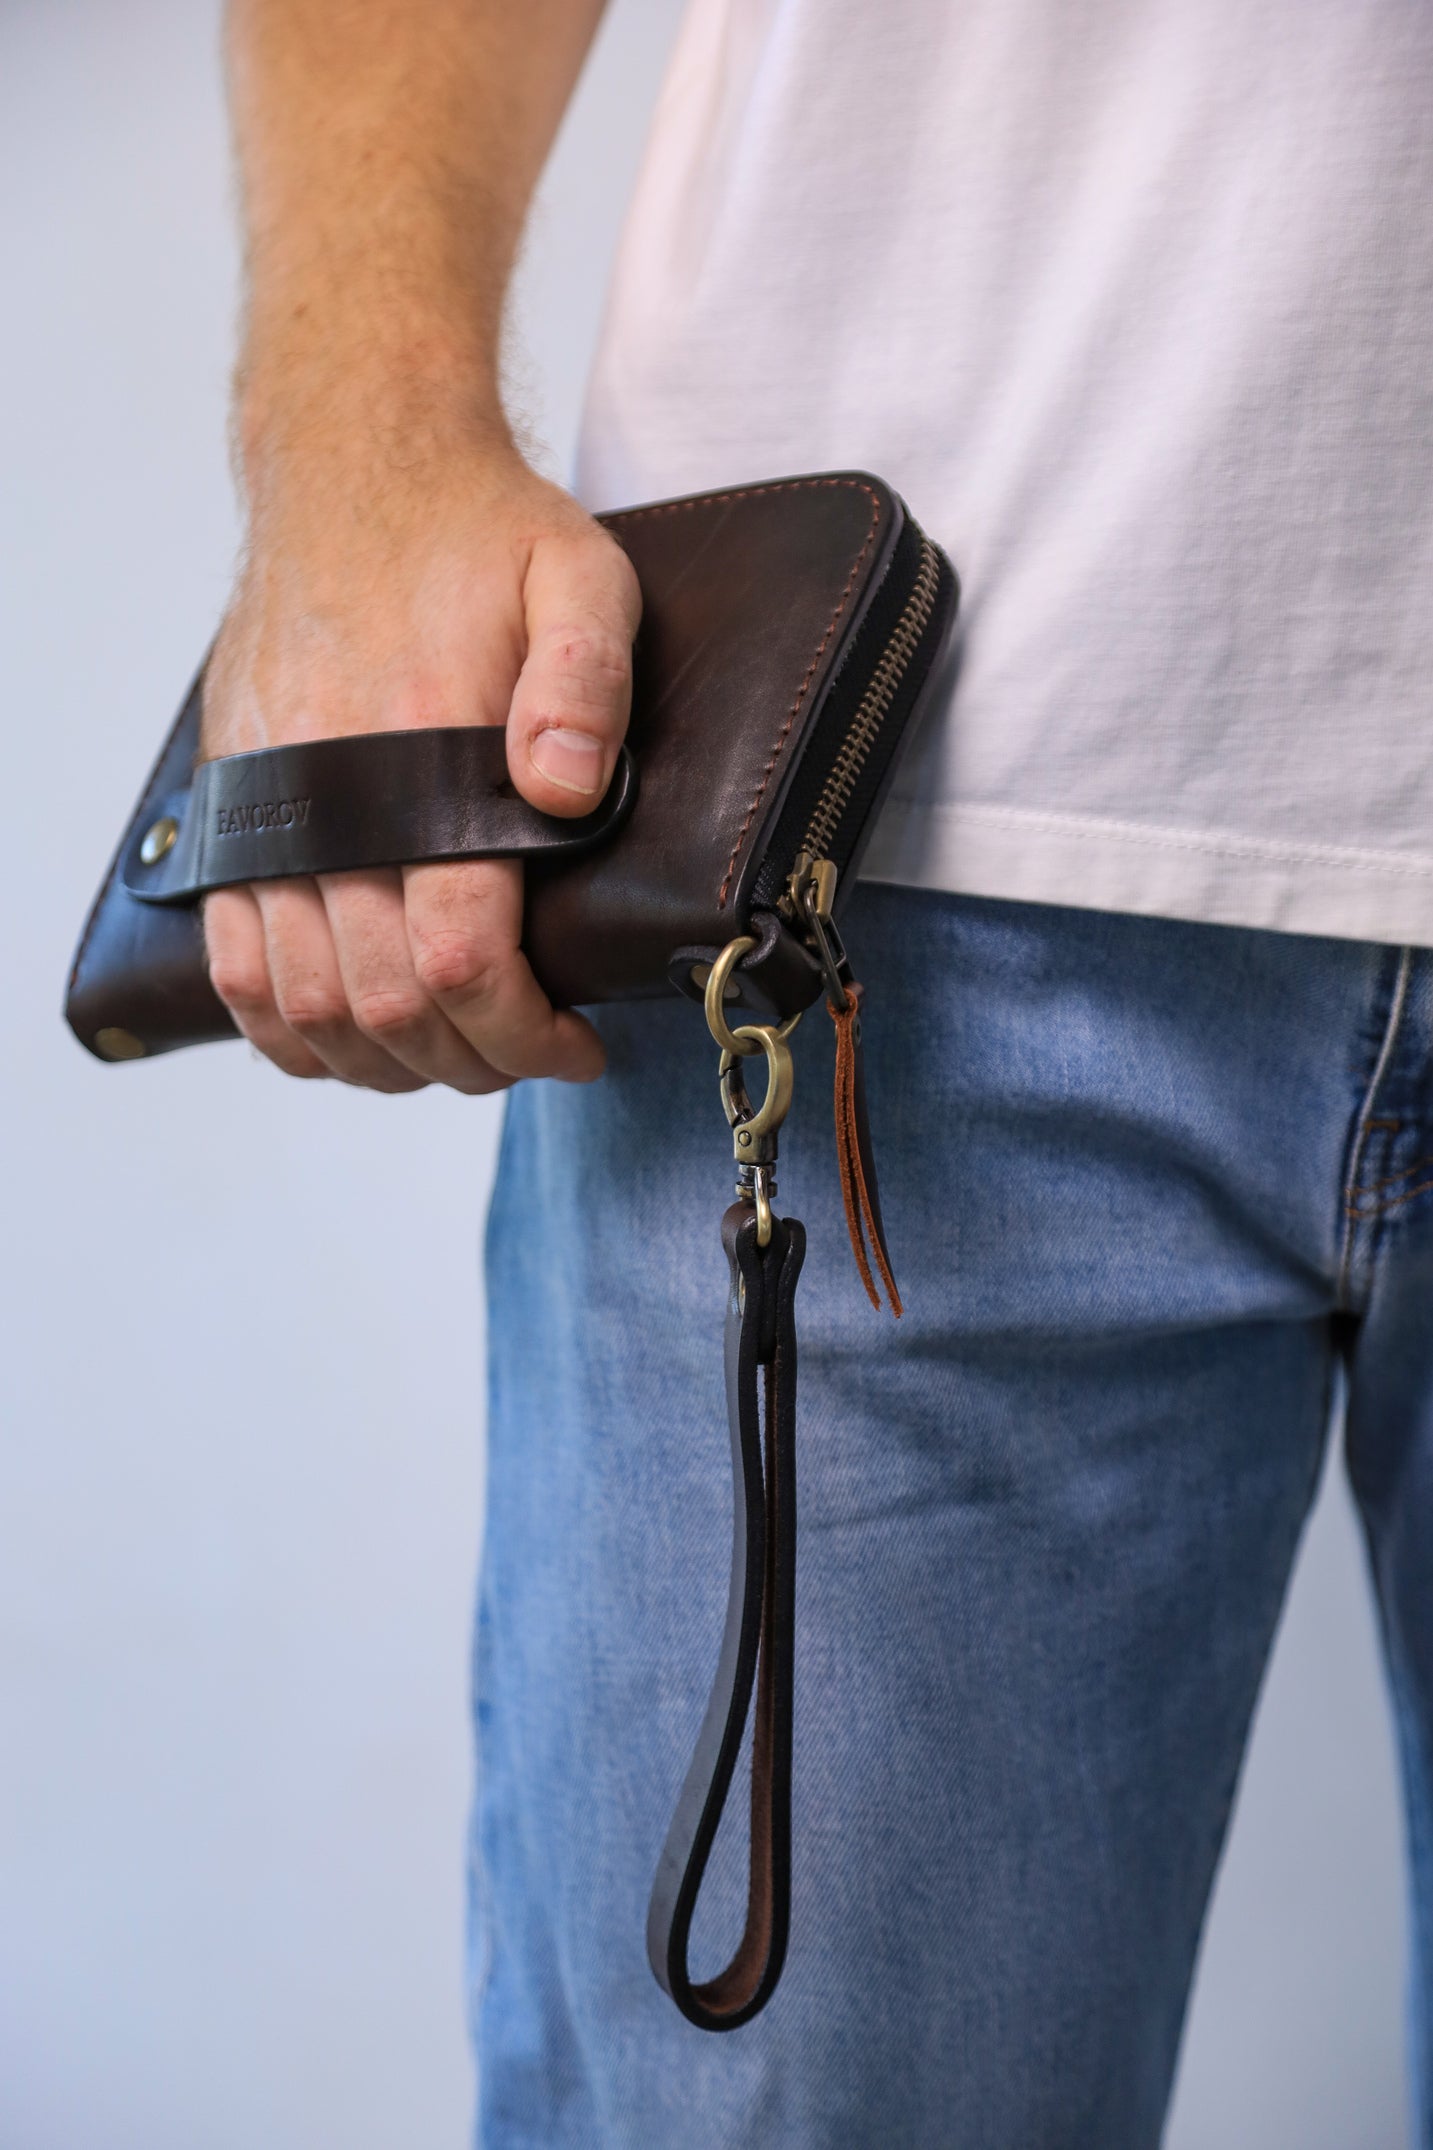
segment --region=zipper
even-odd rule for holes
[[[896,614],[879,645],[880,653],[811,804],[792,801],[785,818],[802,833],[784,883],[766,898],[819,961],[827,1008],[836,1025],[835,1129],[846,1222],[858,1271],[872,1305],[881,1306],[880,1279],[892,1314],[900,1316],[903,1304],[892,1270],[882,1219],[861,1077],[862,995],[833,915],[839,877],[857,861],[861,835],[884,790],[894,753],[957,597],[954,579],[939,549],[908,523],[906,555],[901,582],[914,566],[907,593]],[[774,844],[773,879],[783,850]],[[746,1035],[785,1036],[757,1029]],[[774,1183],[762,1187],[769,1203]],[[882,628],[874,622],[873,644]]]
[[[858,1270],[872,1304],[881,1305],[877,1273],[894,1315],[903,1311],[885,1242],[861,1078],[862,996],[833,916],[838,880],[858,863],[862,835],[883,794],[897,746],[954,611],[958,587],[943,554],[907,519],[881,590],[877,592],[848,661],[849,695],[837,681],[832,700],[847,707],[860,691],[849,717],[831,707],[821,731],[841,742],[829,762],[809,754],[785,805],[750,902],[751,912],[776,912],[819,962],[827,1007],[836,1025],[835,1123],[845,1215]],[[723,1049],[722,1076],[728,1082],[757,1038],[766,1046],[774,1096],[778,1047],[790,1062],[785,1040],[800,1012],[779,1028],[755,1024],[728,1035],[721,1011],[726,975],[719,967],[753,944],[739,937],[699,981],[706,986],[708,1023]],[[739,1199],[756,1201],[759,1232],[763,1205],[776,1193],[769,1166],[751,1166],[766,1177],[737,1185]],[[727,1105],[738,1145],[752,1136],[754,1116]],[[869,672],[867,650],[880,651]],[[739,1169],[748,1153],[737,1147]]]
[[[820,956],[834,1005],[841,1005],[845,995],[837,983],[850,969],[831,917],[839,871],[830,853],[860,778],[933,616],[940,590],[941,558],[935,546],[922,536],[917,574],[810,814],[777,907],[789,922],[798,924]]]
[[[939,587],[940,556],[931,541],[922,537],[920,561],[915,582],[868,685],[806,827],[797,857],[825,861],[858,779],[932,616]],[[788,885],[794,904],[799,906],[800,898],[789,880]],[[793,879],[799,870],[794,862]]]

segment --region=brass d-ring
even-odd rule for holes
[[[725,1016],[725,992],[736,965],[757,943],[753,937],[741,934],[725,945],[710,968],[704,988],[704,1008],[711,1035],[724,1052],[741,1057],[752,1056],[763,1050],[758,1026],[745,1025],[733,1030]],[[802,1011],[798,1011],[777,1028],[777,1035],[784,1040],[793,1032],[800,1020]]]
[[[704,1008],[710,1032],[723,1051],[741,1056],[761,1049],[755,1044],[740,1045],[727,1023],[724,1010],[725,990],[735,965],[756,943],[752,936],[737,936],[724,947],[710,968],[704,990]]]

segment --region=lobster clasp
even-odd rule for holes
[[[794,1086],[794,1063],[787,1039],[799,1020],[799,1013],[779,1027],[762,1024],[730,1026],[725,1013],[726,989],[736,962],[754,943],[748,936],[738,936],[722,951],[707,980],[705,997],[708,1025],[721,1049],[719,1084],[724,1113],[733,1136],[733,1154],[738,1170],[737,1197],[756,1206],[759,1245],[770,1243],[778,1132],[790,1108]],[[752,1105],[743,1072],[743,1062],[760,1054],[766,1059],[766,1091],[758,1108]]]
[[[725,1115],[733,1133],[733,1154],[738,1165],[775,1163],[777,1152],[777,1136],[790,1108],[794,1086],[794,1064],[789,1044],[776,1028],[766,1025],[743,1025],[732,1031],[738,1046],[745,1042],[748,1054],[723,1050],[719,1070],[719,1083]],[[742,1060],[757,1050],[764,1054],[767,1070],[766,1093],[759,1107],[752,1106],[746,1086]]]

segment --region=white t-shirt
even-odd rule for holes
[[[590,392],[577,485],[595,507],[814,468],[865,466],[893,482],[962,572],[964,630],[946,689],[906,762],[867,867],[882,878],[987,894],[1433,946],[1433,7],[1428,0],[693,0],[664,90],[622,246]]]

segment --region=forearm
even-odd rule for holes
[[[504,297],[530,197],[599,19],[601,0],[233,0],[227,34],[232,109],[242,192],[246,261],[246,315],[236,394],[238,441],[248,487],[261,492],[271,463],[289,453],[362,441],[370,455],[391,438],[400,457],[419,435],[465,428],[505,438],[498,368]]]
[[[230,78],[244,208],[248,301],[235,416],[250,530],[233,598],[205,674],[204,751],[227,755],[294,741],[440,724],[505,724],[508,771],[521,796],[548,815],[589,813],[608,786],[627,718],[640,590],[626,553],[569,496],[534,473],[516,451],[502,414],[499,369],[504,295],[530,197],[600,15],[602,0],[228,0]],[[522,878],[514,862],[460,861],[215,891],[204,908],[212,981],[240,1028],[280,1068],[395,1091],[434,1081],[476,1093],[528,1074],[588,1080],[603,1062],[597,1033],[576,1013],[551,1009],[521,952]]]

